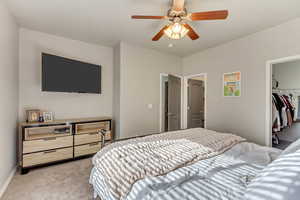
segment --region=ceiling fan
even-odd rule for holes
[[[169,38],[174,39],[180,39],[187,35],[193,40],[198,40],[199,36],[187,22],[188,21],[212,20],[222,20],[228,18],[228,10],[223,10],[203,12],[188,13],[185,7],[185,0],[173,0],[172,7],[168,12],[167,16],[155,16],[133,15],[131,19],[155,19],[159,20],[161,19],[165,20],[169,20],[170,23],[162,28],[152,39],[152,41],[158,41],[165,33]]]

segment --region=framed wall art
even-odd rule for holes
[[[240,97],[241,95],[241,72],[233,72],[229,73],[224,73],[223,76],[223,93],[224,97]]]

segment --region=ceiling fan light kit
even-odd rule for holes
[[[152,41],[157,41],[164,35],[168,36],[169,38],[179,40],[187,35],[193,40],[198,40],[199,36],[193,29],[190,25],[185,22],[189,21],[212,20],[222,20],[228,17],[228,10],[211,11],[205,12],[187,13],[184,0],[173,0],[173,4],[171,9],[168,12],[167,16],[150,16],[136,15],[132,16],[132,19],[161,19],[165,20],[166,19],[170,21],[170,24],[162,28],[152,39]]]
[[[185,35],[190,31],[188,29],[181,24],[179,23],[175,23],[171,25],[165,30],[164,29],[165,36],[166,34],[169,38],[177,40],[182,38],[186,36]]]

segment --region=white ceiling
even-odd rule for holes
[[[171,0],[25,0],[4,0],[15,16],[19,24],[23,27],[43,32],[92,43],[109,46],[114,46],[121,40],[127,42],[164,51],[178,55],[183,56],[218,45],[225,42],[277,25],[294,18],[300,17],[300,0],[186,0],[186,6],[189,12],[205,11],[223,9],[228,9],[230,13],[228,19],[224,21],[210,21],[192,22],[190,23],[200,35],[200,39],[196,41],[191,41],[188,37],[178,41],[170,40],[165,37],[157,42],[152,42],[151,39],[166,21],[154,20],[131,20],[130,16],[134,14],[155,15],[165,15],[169,7]],[[167,47],[169,43],[175,44],[172,48]]]

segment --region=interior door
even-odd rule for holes
[[[169,75],[168,78],[168,131],[170,131],[179,130],[181,127],[181,79],[178,77],[174,77],[176,76]]]
[[[200,127],[204,128],[204,124],[205,102],[205,90],[204,81],[200,80],[196,80],[190,79],[188,81],[188,128],[196,128]]]

